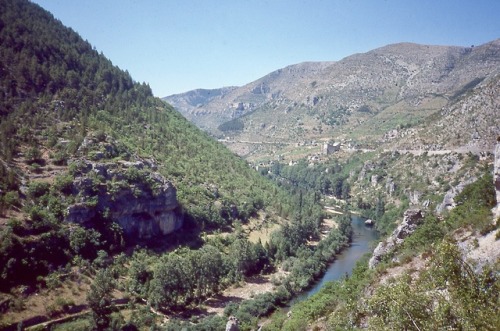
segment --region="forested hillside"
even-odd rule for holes
[[[160,172],[176,185],[181,203],[188,213],[197,219],[208,218],[211,203],[218,198],[225,206],[236,205],[244,218],[265,205],[269,207],[278,197],[272,186],[248,169],[247,165],[186,121],[169,106],[154,98],[148,85],[134,82],[128,73],[119,69],[74,32],[60,24],[48,13],[25,1],[3,1],[1,5],[0,38],[2,45],[0,50],[1,90],[1,147],[3,163],[2,190],[16,189],[20,177],[6,174],[16,169],[9,170],[8,163],[20,153],[41,152],[50,148],[54,158],[62,162],[72,157],[86,136],[93,132],[102,132],[122,142],[130,152],[139,156],[152,157],[160,164]],[[36,156],[26,155],[34,160]]]
[[[430,51],[422,45],[399,44],[344,60],[338,70],[335,63],[306,63],[278,71],[246,87],[251,99],[237,98],[225,109],[231,111],[220,130],[249,132],[274,153],[254,169],[207,134],[202,132],[162,100],[154,97],[148,84],[136,81],[45,10],[27,0],[1,0],[0,5],[0,329],[117,330],[223,330],[227,320],[238,321],[240,330],[298,330],[321,329],[493,329],[498,323],[498,253],[490,252],[493,262],[465,259],[465,255],[484,247],[499,247],[499,220],[493,220],[490,211],[495,203],[489,150],[497,130],[498,40],[473,49],[435,47],[435,67],[449,71],[443,76],[429,68],[417,74],[411,64],[397,60],[411,57]],[[375,267],[362,258],[351,276],[329,285],[312,298],[290,308],[289,301],[311,286],[352,239],[351,211],[371,219],[381,235],[390,235],[408,208],[416,209],[420,222],[404,240],[379,256]],[[382,73],[362,79],[367,88],[359,92],[359,80],[354,79],[347,90],[363,94],[357,99],[346,92],[338,101],[328,78],[316,79],[326,68],[342,87],[345,82],[340,74],[358,68],[363,57],[390,66],[394,77],[386,81]],[[208,101],[217,105],[221,98],[238,92],[238,87],[218,90],[200,90],[173,98],[193,108]],[[345,122],[351,123],[337,139],[359,136],[363,139],[346,140],[336,153],[318,155],[319,143],[299,144],[297,140],[330,139]],[[429,82],[434,74],[442,78],[438,90],[429,92],[398,87],[397,78]],[[303,85],[293,92],[275,90],[271,83],[278,78],[281,87],[301,76]],[[451,147],[471,142],[483,148],[471,153]],[[438,150],[431,137],[452,142],[449,150]],[[401,104],[385,105],[399,94],[411,96]],[[385,143],[374,149],[359,148],[361,140],[373,144]],[[412,150],[419,136],[428,152]],[[411,133],[415,126],[428,128],[420,136]],[[272,125],[272,121],[287,117],[290,123]],[[465,76],[457,81],[449,73],[454,70]],[[378,141],[365,136],[374,127]],[[266,142],[281,135],[290,141]],[[277,144],[288,152],[284,157],[273,146]],[[471,70],[467,64],[472,60],[481,70]],[[271,102],[257,110],[256,102]],[[388,88],[378,93],[381,80]],[[398,127],[393,137],[386,131]],[[276,116],[276,108],[287,116]],[[447,125],[450,130],[433,130]]]
[[[0,327],[9,327],[28,317],[41,316],[42,320],[68,313],[75,309],[88,309],[92,315],[82,323],[103,330],[113,321],[115,326],[125,324],[120,314],[111,316],[114,299],[130,302],[135,317],[128,320],[136,325],[153,326],[157,317],[150,306],[162,311],[182,310],[255,273],[272,271],[279,262],[295,254],[295,249],[317,233],[322,213],[314,197],[305,192],[295,197],[262,176],[241,159],[191,124],[168,105],[153,96],[148,84],[135,82],[129,74],[115,66],[75,32],[65,27],[48,12],[26,0],[0,1],[0,292],[2,317]],[[264,220],[278,224],[291,222],[284,232],[277,232],[264,249],[262,242],[251,242],[242,226],[250,222],[257,227]],[[338,250],[349,236],[347,227],[343,233],[335,232],[330,244]],[[316,266],[315,273],[319,273],[332,254],[325,251],[322,264]],[[309,274],[296,289],[306,286],[314,277]],[[164,216],[165,220],[154,228],[142,224],[151,224]],[[133,250],[135,243],[154,250]],[[286,301],[292,294],[291,289],[278,300]],[[36,308],[37,295],[44,303]]]

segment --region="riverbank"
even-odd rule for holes
[[[241,286],[231,286],[218,295],[207,300],[200,305],[191,308],[195,315],[189,316],[189,308],[186,314],[174,314],[166,319],[181,325],[193,322],[203,324],[205,318],[214,320],[221,319],[224,314],[231,314],[236,316],[242,321],[246,321],[247,325],[252,325],[257,322],[261,316],[267,316],[278,307],[284,306],[296,295],[308,287],[316,279],[320,279],[335,255],[347,248],[350,236],[350,229],[349,222],[353,222],[345,215],[338,215],[333,219],[329,218],[323,222],[321,229],[322,233],[314,240],[310,240],[296,252],[284,261],[276,272],[265,275],[257,275],[247,278],[241,282]]]
[[[349,246],[345,248],[335,257],[335,261],[331,263],[322,277],[307,291],[303,294],[299,296],[300,300],[309,297],[319,291],[327,282],[334,281],[351,274],[357,261],[366,254],[372,252],[372,244],[377,242],[379,236],[376,230],[372,227],[366,226],[362,217],[355,215],[351,215],[352,236],[351,241]]]

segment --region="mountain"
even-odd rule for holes
[[[262,106],[271,99],[277,98],[283,89],[287,88],[291,85],[300,85],[301,83],[306,83],[330,63],[319,63],[309,62],[287,67],[276,71],[254,82],[241,87],[233,87],[218,98],[208,98],[196,104],[196,107],[186,107],[183,105],[190,104],[191,97],[199,90],[191,91],[185,93],[165,97],[164,100],[170,103],[186,117],[199,126],[205,125],[208,130],[213,130],[219,125],[228,120],[240,117]]]
[[[473,47],[433,46],[404,43],[385,46],[362,54],[355,54],[336,62],[304,63],[290,66],[276,71],[244,86],[234,89],[219,99],[208,100],[194,109],[183,107],[179,100],[179,94],[174,105],[186,117],[212,134],[233,141],[227,145],[241,155],[271,155],[270,150],[257,142],[294,144],[302,141],[335,139],[352,141],[370,147],[378,146],[385,133],[395,129],[407,129],[440,118],[451,111],[440,112],[444,109],[454,109],[465,103],[474,109],[475,95],[483,87],[498,92],[496,82],[500,71],[500,39],[482,45]],[[488,123],[482,123],[478,130],[490,133],[488,146],[491,150],[495,137],[490,134],[498,124],[494,115]],[[493,93],[491,103],[484,99],[490,110],[495,109],[498,93]],[[447,136],[435,144],[449,144]],[[465,144],[472,141],[462,138],[459,144]],[[288,151],[287,149],[274,146],[274,150]],[[470,136],[474,133],[468,128],[465,135]],[[462,123],[460,127],[466,128],[468,124]]]
[[[48,328],[90,330],[120,329],[221,330],[226,324],[225,314],[243,330],[256,329],[260,319],[278,310],[278,317],[262,327],[270,330],[319,328],[344,329],[369,326],[373,329],[428,329],[437,325],[480,330],[498,322],[498,267],[481,258],[498,259],[498,224],[492,222],[491,209],[496,202],[491,167],[491,154],[483,153],[491,144],[491,135],[498,135],[498,41],[470,49],[399,44],[331,63],[305,63],[281,69],[245,87],[198,91],[176,98],[216,130],[232,137],[224,142],[247,151],[280,160],[258,164],[257,171],[153,94],[147,84],[139,83],[43,9],[27,0],[2,0],[0,8],[0,329]],[[290,318],[279,310],[318,279],[352,237],[350,209],[373,220],[372,225],[384,235],[396,230],[378,249],[376,270],[369,270],[365,260],[344,283],[333,283],[313,301],[294,307]],[[421,266],[428,259],[429,269],[414,286],[411,279],[396,280],[397,286],[380,286],[386,274],[396,275],[408,259]],[[343,140],[331,148],[339,153],[318,157],[319,145],[304,139]],[[468,254],[489,247],[470,265],[460,257],[459,246]],[[228,112],[203,112],[206,104],[230,105]],[[479,155],[456,149],[464,144]],[[493,173],[498,184],[498,152]],[[419,268],[405,267],[417,278]],[[485,266],[483,274],[471,269]]]
[[[148,84],[135,82],[128,73],[115,66],[75,32],[65,27],[48,13],[27,1],[10,0],[1,2],[0,40],[2,45],[0,56],[0,79],[1,149],[5,167],[16,173],[18,186],[23,180],[22,174],[15,169],[18,161],[25,156],[28,149],[38,150],[45,162],[40,161],[40,172],[45,174],[51,158],[57,155],[61,163],[67,164],[67,160],[83,156],[91,158],[92,148],[82,149],[82,143],[93,139],[101,142],[108,140],[123,145],[124,153],[144,158],[154,158],[160,172],[176,185],[183,208],[189,214],[204,214],[199,211],[191,213],[191,208],[198,209],[202,203],[206,205],[218,199],[237,206],[240,198],[247,204],[262,195],[243,191],[257,187],[247,182],[262,183],[263,192],[273,188],[247,167],[245,162],[193,126],[168,105],[153,97]],[[191,101],[211,99],[210,92],[197,91],[198,97],[192,96]],[[218,92],[221,96],[232,89],[228,88]],[[7,191],[9,183],[2,183],[2,190]],[[215,199],[213,191],[218,191]]]
[[[194,118],[190,114],[196,115],[196,109],[202,107],[215,99],[219,100],[223,98],[237,87],[224,87],[219,89],[198,89],[194,90],[184,93],[172,95],[163,99],[176,108],[185,110],[184,114],[189,119]]]
[[[292,196],[249,167],[246,162],[190,123],[171,107],[153,96],[148,84],[135,82],[129,74],[117,67],[74,32],[37,5],[25,0],[7,0],[0,2],[0,240],[0,290],[35,280],[65,265],[78,255],[93,260],[99,250],[115,254],[136,243],[165,246],[191,242],[193,246],[200,245],[199,231],[218,231],[232,228],[233,222],[246,223],[258,214],[279,217],[293,213]],[[176,236],[164,237],[175,232]]]

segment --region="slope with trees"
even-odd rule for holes
[[[242,160],[191,124],[169,106],[153,96],[148,84],[135,82],[126,71],[119,69],[72,30],[65,27],[50,14],[35,4],[24,0],[8,0],[0,2],[0,222],[0,251],[2,300],[24,312],[23,303],[35,292],[40,294],[60,291],[63,284],[70,284],[90,293],[88,299],[92,309],[96,327],[110,325],[108,303],[110,298],[102,296],[102,288],[116,288],[119,296],[130,293],[162,309],[178,308],[199,301],[248,275],[259,272],[271,264],[263,247],[249,242],[244,236],[219,247],[207,246],[199,233],[225,231],[260,215],[276,218],[289,218],[298,213],[294,197],[253,170]],[[79,177],[81,164],[115,164],[119,171],[120,165],[148,159],[154,164],[157,172],[174,184],[184,220],[184,227],[167,238],[155,238],[142,244],[162,250],[167,247],[188,245],[198,250],[189,251],[183,248],[176,254],[146,253],[159,261],[143,269],[133,255],[124,255],[130,244],[120,228],[103,210],[98,216],[99,223],[92,227],[66,222],[68,207],[73,204],[82,204],[89,208],[97,207],[99,192],[118,190],[124,185],[134,188],[138,182],[145,184],[152,183],[153,170],[125,171],[121,180],[109,179],[90,171],[88,179]],[[83,179],[89,192],[80,195],[74,188]],[[183,282],[176,293],[170,290],[174,278]],[[65,312],[68,304],[61,302],[61,307],[49,311],[58,313]],[[27,298],[9,295],[9,291],[26,293]],[[116,281],[121,277],[127,278],[127,286]],[[174,277],[172,267],[182,263]],[[101,284],[104,277],[108,282],[111,275],[113,284]],[[128,274],[125,266],[133,266]],[[214,271],[212,263],[220,268]]]

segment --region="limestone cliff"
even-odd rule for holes
[[[155,236],[168,234],[180,228],[183,222],[176,196],[176,190],[172,184],[159,174],[153,171],[155,167],[153,162],[146,160],[138,160],[134,162],[121,161],[114,163],[109,162],[105,163],[92,162],[84,159],[74,161],[75,175],[73,185],[73,193],[77,198],[77,202],[67,208],[66,221],[89,226],[104,219],[108,219],[119,224],[123,229],[125,236],[135,239],[148,239]]]
[[[494,173],[493,177],[495,186],[496,198],[497,204],[493,211],[495,215],[496,218],[500,217],[500,136],[497,140],[497,143],[495,148],[494,159]]]
[[[385,241],[380,242],[374,251],[372,256],[369,261],[369,267],[374,268],[382,259],[386,255],[394,251],[397,245],[399,245],[403,242],[406,237],[410,236],[423,221],[424,216],[421,210],[417,209],[410,209],[405,211],[403,221],[393,232]]]

